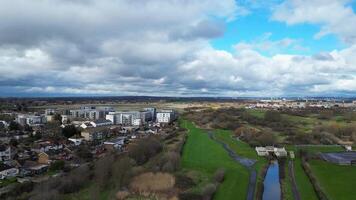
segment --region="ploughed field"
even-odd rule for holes
[[[182,121],[184,127],[189,129],[188,137],[183,151],[182,160],[182,167],[187,170],[197,171],[211,179],[217,169],[221,168],[225,168],[225,176],[224,180],[218,188],[216,194],[214,195],[214,199],[220,200],[233,200],[237,197],[241,197],[241,199],[246,199],[247,191],[249,180],[249,173],[243,166],[233,160],[223,148],[221,145],[209,138],[208,134],[203,130],[196,127],[190,122],[186,121]]]

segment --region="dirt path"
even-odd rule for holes
[[[211,131],[208,131],[209,137],[213,140],[222,145],[224,149],[228,152],[229,156],[242,165],[248,169],[250,175],[249,178],[248,192],[247,195],[246,200],[253,200],[256,186],[257,176],[257,172],[254,167],[253,167],[256,162],[256,160],[251,159],[243,157],[240,156],[233,151],[226,143],[216,140],[216,139]]]
[[[300,194],[297,187],[295,176],[294,169],[294,165],[293,161],[290,160],[288,165],[289,173],[291,176],[292,186],[292,190],[293,196],[295,200],[301,200]]]

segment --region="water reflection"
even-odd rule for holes
[[[280,200],[280,196],[281,192],[280,190],[279,175],[279,169],[278,162],[276,161],[272,162],[269,167],[264,181],[264,185],[263,200]]]

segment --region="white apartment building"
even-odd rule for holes
[[[176,117],[176,112],[173,110],[160,110],[162,111],[158,111],[156,115],[156,119],[158,123],[169,123],[175,120],[177,116]]]
[[[43,124],[47,122],[46,117],[45,115],[18,115],[16,119],[17,122],[22,125],[26,125],[34,126]]]
[[[110,112],[110,113],[106,115],[106,120],[110,120],[113,124],[120,124],[129,126],[137,124],[141,124],[152,120],[152,117],[151,112],[147,111],[124,111],[122,112]]]
[[[90,107],[84,106],[86,107],[81,107],[80,109],[70,110],[69,112],[71,117],[79,118],[83,118],[92,120],[96,120],[100,119],[105,118],[106,114],[110,113],[108,112],[112,112],[115,110],[111,107],[97,107],[99,108],[94,107]]]

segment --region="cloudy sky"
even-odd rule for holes
[[[210,96],[230,96],[234,97],[255,96],[356,96],[356,0],[174,0],[0,0],[0,96],[66,96],[99,95]]]

